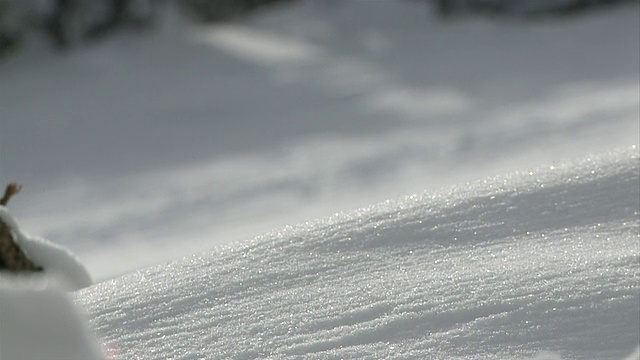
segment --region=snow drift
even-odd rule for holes
[[[87,326],[85,317],[78,310],[71,297],[56,286],[41,280],[25,282],[21,279],[3,277],[0,286],[0,360],[14,360],[18,359],[31,360],[98,360],[104,358],[101,349],[94,336]]]
[[[273,232],[247,242],[235,244],[95,285],[78,293],[78,301],[88,309],[92,325],[110,343],[117,344],[123,359],[276,358],[332,359],[498,359],[531,358],[546,350],[564,359],[622,359],[637,349],[639,338],[640,270],[639,257],[640,167],[637,147],[572,163],[503,176],[451,188],[440,193],[416,195]]]

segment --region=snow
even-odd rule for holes
[[[278,358],[305,359],[638,359],[640,352],[640,166],[640,53],[638,4],[632,4],[575,17],[529,21],[463,18],[441,22],[421,2],[300,0],[229,25],[191,26],[169,12],[169,23],[157,33],[136,36],[120,33],[69,55],[50,54],[36,38],[21,54],[0,65],[0,168],[2,180],[23,182],[24,189],[0,215],[17,231],[19,244],[50,273],[44,278],[0,277],[0,358],[103,358],[102,352],[120,359]],[[22,229],[51,240],[29,236]]]
[[[0,359],[6,360],[13,359],[46,360],[73,360],[104,359],[101,348],[88,326],[85,318],[78,309],[70,295],[59,289],[57,285],[49,284],[41,279],[36,281],[3,277],[0,286]]]
[[[165,28],[150,34],[117,33],[79,51],[65,55],[53,54],[35,40],[20,54],[0,65],[1,179],[24,183],[24,190],[10,207],[25,229],[74,250],[97,282],[216,246],[258,236],[267,231],[410,194],[531,167],[549,165],[640,143],[639,115],[640,54],[638,4],[631,4],[572,17],[528,21],[467,18],[441,22],[422,1],[345,1],[305,0],[267,9],[250,18],[230,24],[192,26],[170,16]]]
[[[31,261],[45,269],[44,275],[49,282],[56,283],[58,287],[68,290],[77,290],[88,286],[93,283],[92,279],[87,269],[80,261],[76,255],[72,253],[69,249],[40,237],[33,237],[24,232],[12,216],[6,207],[0,205],[0,219],[10,227],[15,237],[15,242]],[[4,280],[5,274],[0,273],[0,280]]]
[[[92,325],[108,342],[117,344],[123,359],[267,358],[346,359],[484,359],[548,358],[543,352],[565,359],[623,359],[634,351],[640,338],[640,264],[639,260],[640,192],[640,158],[637,146],[575,162],[501,176],[379,204],[273,232],[245,242],[236,243],[104,282],[79,292],[76,299],[88,310]]]

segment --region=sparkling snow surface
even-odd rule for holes
[[[116,344],[123,359],[282,359],[515,359],[519,358],[622,359],[635,352],[640,336],[640,265],[639,261],[640,161],[637,147],[578,162],[493,178],[477,183],[463,184],[444,191],[413,196],[267,234],[247,242],[230,245],[93,286],[78,293],[78,302],[88,310],[92,324],[109,344]]]

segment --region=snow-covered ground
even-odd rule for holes
[[[257,236],[267,231],[409,194],[530,167],[543,166],[639,143],[639,20],[637,4],[568,18],[533,21],[473,19],[440,22],[421,1],[343,1],[305,0],[266,10],[235,24],[195,28],[171,17],[162,31],[144,35],[118,34],[69,55],[53,54],[37,41],[0,66],[0,180],[24,182],[24,191],[12,201],[11,209],[26,231],[65,245],[79,255],[97,281],[218,245]]]
[[[94,285],[75,294],[75,302],[89,312],[91,331],[69,297],[42,278],[29,280],[4,277],[0,289],[0,359],[103,359],[103,354],[120,359],[254,359],[258,358],[353,359],[623,359],[636,360],[640,354],[640,256],[640,159],[637,146],[580,161],[494,177],[434,192],[418,194],[272,232],[248,241],[240,242]]]
[[[434,192],[418,194],[272,232],[248,241],[236,243],[95,285],[75,294],[75,301],[88,312],[90,323],[100,340],[96,341],[67,296],[38,282],[3,281],[0,296],[0,359],[99,359],[102,352],[118,359],[299,359],[630,359],[638,359],[640,334],[640,159],[637,146],[571,163],[498,176]]]
[[[640,353],[640,16],[637,4],[559,21],[498,21],[471,18],[441,23],[420,2],[306,0],[264,12],[240,23],[196,28],[174,18],[157,34],[134,36],[120,34],[68,56],[48,54],[38,41],[0,66],[0,166],[2,181],[19,180],[26,186],[4,214],[22,239],[38,234],[72,249],[100,283],[69,295],[48,278],[18,279],[0,273],[0,359],[101,359],[99,352],[121,359],[339,359],[638,359]],[[89,279],[81,265],[66,275]],[[55,248],[43,240],[30,252]]]
[[[640,160],[637,147],[580,162],[496,177],[435,192],[428,192],[272,232],[252,240],[234,244],[99,284],[78,293],[78,302],[88,309],[92,326],[104,337],[104,341],[117,347],[123,359],[470,359],[527,359],[548,350],[564,359],[622,359],[634,351],[640,339]]]

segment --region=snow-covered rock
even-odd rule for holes
[[[48,281],[57,283],[61,287],[68,290],[75,290],[86,287],[92,284],[92,279],[86,268],[74,254],[69,249],[40,237],[31,236],[23,231],[5,206],[0,206],[0,219],[12,229],[15,236],[15,241],[19,246],[35,264],[44,268],[43,274],[30,274],[27,276],[45,276]],[[0,273],[1,279],[7,275]]]
[[[640,337],[640,264],[639,260],[640,174],[638,147],[577,162],[492,178],[478,183],[463,184],[441,192],[416,195],[270,233],[247,242],[231,245],[96,285],[78,293],[78,301],[88,309],[92,325],[110,343],[117,344],[123,359],[258,359],[516,359],[520,358],[623,359],[635,351]]]

